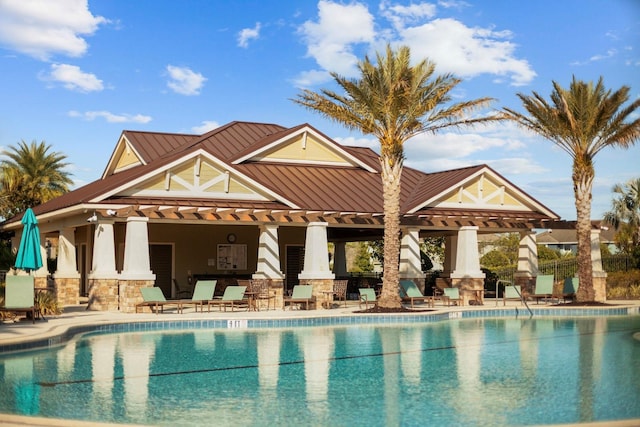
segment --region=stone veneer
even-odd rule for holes
[[[119,307],[121,312],[126,313],[136,313],[136,304],[143,301],[142,295],[139,289],[145,287],[154,287],[155,281],[153,280],[118,280],[119,296]],[[151,312],[151,307],[143,307],[143,312]]]
[[[312,294],[316,300],[315,309],[327,309],[324,305],[325,302],[333,303],[333,295],[328,293],[329,291],[333,292],[333,279],[301,279],[300,282],[301,285],[313,285],[313,290]]]
[[[119,308],[118,293],[118,279],[89,279],[89,287],[88,310],[107,311],[117,310]]]
[[[71,305],[79,305],[79,290],[80,282],[79,278],[54,278],[54,282],[55,296],[57,301],[60,306]]]

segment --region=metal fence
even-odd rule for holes
[[[563,280],[568,277],[575,277],[578,267],[577,258],[563,260],[556,260],[538,263],[539,274],[544,275],[554,275],[555,280]],[[609,272],[626,271],[634,268],[634,259],[629,255],[622,254],[603,257],[602,262],[604,271]],[[511,266],[492,270],[491,272],[496,275],[498,279],[508,281],[514,283],[514,275],[516,271],[516,267]]]

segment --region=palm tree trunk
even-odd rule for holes
[[[400,244],[400,199],[402,164],[402,160],[390,161],[386,157],[381,157],[381,161],[382,169],[381,173],[383,188],[384,226],[384,251],[383,274],[383,285],[379,301],[378,306],[384,308],[401,308],[401,300],[399,296],[399,266]]]
[[[579,287],[575,297],[578,302],[589,302],[595,300],[595,291],[593,285],[593,280],[591,250],[591,210],[592,188],[594,174],[593,167],[585,166],[581,168],[574,163],[574,170],[573,175],[575,202],[577,218],[576,228],[578,245],[577,250],[577,254]]]

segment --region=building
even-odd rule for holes
[[[275,124],[232,122],[202,135],[123,131],[101,177],[94,182],[34,208],[44,241],[58,241],[57,270],[52,274],[56,297],[61,304],[76,304],[80,295],[88,295],[90,309],[132,311],[140,298],[139,286],[159,286],[168,298],[175,294],[174,283],[190,283],[200,278],[215,277],[222,284],[249,277],[268,279],[280,296],[298,282],[311,283],[318,295],[330,288],[334,278],[346,275],[344,248],[345,242],[380,239],[383,234],[383,199],[378,154],[367,148],[342,146],[308,124],[288,128]],[[425,286],[420,266],[419,239],[431,235],[446,236],[446,253],[443,277],[450,285],[461,287],[466,298],[472,298],[482,290],[484,276],[479,267],[477,237],[481,233],[519,232],[522,236],[522,264],[518,271],[524,281],[536,276],[537,256],[533,229],[546,228],[559,217],[485,164],[430,174],[406,167],[402,174],[400,275]],[[21,225],[19,216],[2,223],[0,230],[15,231],[14,244],[19,244]],[[326,243],[335,243],[334,268],[330,271]],[[36,271],[36,280],[46,280],[47,270]]]

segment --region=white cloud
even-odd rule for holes
[[[217,122],[213,121],[204,121],[200,124],[202,125],[192,127],[191,131],[199,135],[204,134],[210,131],[219,127],[221,125]]]
[[[103,118],[109,123],[147,123],[152,121],[152,117],[139,114],[135,115],[125,114],[116,114],[106,111],[88,111],[83,113],[76,111],[69,111],[67,116],[75,118],[80,118],[88,121],[92,121],[98,118]]]
[[[243,48],[247,48],[250,40],[258,39],[260,34],[261,25],[259,21],[254,28],[246,28],[241,30],[238,35],[238,46]]]
[[[307,55],[315,59],[318,64],[326,70],[334,71],[347,76],[352,76],[356,71],[357,57],[353,52],[353,44],[362,43],[373,43],[375,39],[374,19],[365,5],[358,3],[344,5],[325,0],[321,0],[318,4],[318,22],[306,21],[299,30],[307,44]]]
[[[53,54],[59,54],[75,57],[81,56],[86,52],[88,45],[84,37],[92,35],[100,25],[108,22],[104,17],[94,15],[89,11],[88,0],[1,0],[0,5],[0,44],[14,50],[31,56],[41,60],[48,60]]]
[[[462,77],[471,77],[483,74],[490,74],[510,77],[512,85],[519,86],[530,83],[536,75],[528,62],[523,59],[517,59],[514,55],[516,45],[508,40],[511,36],[510,31],[496,31],[492,29],[480,28],[472,28],[455,19],[435,19],[425,24],[405,28],[400,31],[400,41],[410,47],[414,58],[428,57],[436,63],[438,72],[450,72]]]
[[[293,81],[295,86],[301,88],[305,88],[319,84],[324,83],[331,80],[331,76],[328,71],[320,70],[308,70],[300,73]]]
[[[184,95],[198,95],[204,83],[207,79],[201,74],[197,73],[186,67],[179,67],[168,64],[167,69],[170,79],[167,83],[167,86],[175,92]]]
[[[403,29],[407,24],[419,21],[425,18],[431,18],[435,16],[436,12],[436,5],[428,3],[410,4],[409,6],[393,5],[389,4],[389,2],[383,1],[380,6],[381,15],[389,20],[396,29]]]
[[[42,75],[40,79],[47,81],[61,82],[66,89],[82,92],[102,91],[104,88],[102,80],[98,79],[94,74],[83,72],[79,67],[66,64],[51,64],[51,72],[47,75]]]

